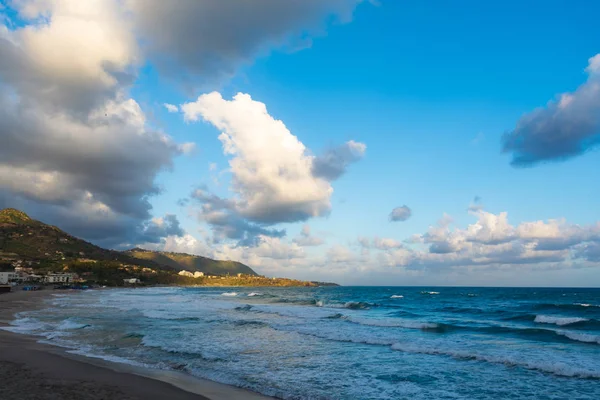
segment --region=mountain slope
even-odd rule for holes
[[[34,261],[40,265],[49,267],[63,264],[67,262],[82,259],[101,261],[116,261],[123,264],[136,265],[153,269],[179,272],[184,269],[190,271],[201,271],[211,275],[222,275],[242,273],[249,275],[257,275],[251,268],[238,262],[213,260],[208,258],[185,254],[153,252],[140,249],[134,249],[124,252],[104,249],[69,234],[56,227],[32,219],[21,211],[14,209],[0,210],[0,262],[20,259],[26,261]]]
[[[156,269],[165,269],[167,268],[147,260],[136,260],[129,255],[121,252],[104,249],[69,234],[56,227],[32,219],[21,211],[13,209],[0,210],[0,259],[19,259],[36,262],[48,266],[82,258],[100,261],[116,261],[126,264],[133,264]]]
[[[129,255],[138,259],[150,260],[159,264],[168,265],[173,268],[194,272],[198,271],[203,272],[208,275],[227,275],[225,274],[235,275],[239,273],[246,275],[250,275],[257,276],[258,274],[249,267],[241,263],[233,261],[219,261],[204,257],[181,253],[163,252],[151,251],[139,248],[135,248],[125,252]]]

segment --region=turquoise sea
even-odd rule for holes
[[[39,335],[43,341],[67,348],[74,353],[152,368],[175,370],[287,399],[600,399],[600,289],[355,287],[318,288],[156,288],[89,291],[76,295],[54,294],[43,309],[19,314],[10,331]]]

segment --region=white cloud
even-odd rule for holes
[[[581,257],[582,251],[592,243],[600,243],[600,224],[585,226],[570,224],[563,220],[524,222],[516,226],[510,225],[506,212],[495,214],[480,210],[470,213],[479,219],[465,229],[450,229],[451,220],[446,216],[435,226],[430,228],[428,232],[411,241],[412,244],[421,243],[428,247],[424,250],[413,248],[404,248],[387,252],[384,258],[388,264],[413,268],[434,267],[444,267],[520,265],[528,264],[564,268],[575,262],[586,262]]]
[[[305,146],[286,127],[283,122],[270,116],[264,103],[253,100],[250,95],[239,93],[230,101],[223,99],[219,93],[214,92],[199,97],[195,102],[183,104],[181,107],[186,121],[196,121],[201,118],[221,130],[219,138],[223,144],[225,154],[231,156],[230,165],[233,176],[232,190],[236,193],[235,208],[240,215],[252,221],[263,223],[293,222],[305,220],[309,218],[327,215],[331,208],[330,199],[333,189],[328,180],[313,175],[313,165],[314,157],[309,155]]]
[[[164,103],[163,105],[167,110],[170,113],[175,113],[179,111],[179,108],[175,105],[167,103]]]

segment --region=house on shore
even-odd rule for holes
[[[0,272],[0,284],[7,284],[11,283],[16,282],[19,280],[19,276],[17,273],[10,271],[12,272]]]
[[[73,283],[75,278],[73,273],[49,273],[43,279],[44,283],[60,283],[64,284]]]

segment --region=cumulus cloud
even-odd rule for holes
[[[321,177],[330,181],[335,180],[345,173],[349,165],[358,161],[363,158],[366,150],[366,145],[352,140],[340,146],[332,148],[327,151],[313,160],[313,176]]]
[[[280,231],[266,230],[264,226],[285,223],[304,221],[310,218],[328,215],[331,209],[330,198],[333,192],[330,181],[313,173],[315,157],[310,155],[303,143],[287,129],[282,121],[274,119],[268,112],[265,104],[254,100],[247,94],[238,93],[232,100],[226,100],[217,92],[199,96],[196,101],[180,105],[185,121],[192,122],[201,119],[212,124],[221,131],[219,138],[223,145],[224,153],[230,157],[229,165],[232,176],[232,190],[236,195],[230,199],[213,199],[203,193],[199,198],[203,204],[210,204],[211,212],[204,210],[204,218],[215,227],[233,224],[247,232],[253,231],[266,236],[279,236]],[[346,145],[351,152],[364,152],[364,145],[354,142]],[[211,213],[215,213],[215,206],[219,209],[216,215],[222,224],[217,225]],[[235,235],[231,233],[227,237],[231,238]],[[237,228],[231,232],[240,232]]]
[[[403,206],[394,208],[390,214],[389,216],[389,220],[393,222],[402,222],[407,220],[411,217],[412,213],[411,209],[408,206],[404,205]]]
[[[0,169],[0,195],[5,205],[26,206],[25,210],[34,216],[68,229],[74,234],[112,246],[143,236],[151,215],[149,197],[160,192],[154,181],[157,174],[171,167],[173,158],[186,150],[186,145],[180,146],[165,134],[149,126],[144,113],[138,103],[125,94],[134,77],[134,70],[139,60],[137,48],[129,21],[123,15],[117,1],[30,1],[13,3],[24,24],[9,24],[10,20],[0,20]]]
[[[330,197],[333,191],[328,181],[313,176],[312,171],[313,158],[306,154],[306,147],[285,126],[282,122],[269,115],[265,104],[254,100],[247,94],[238,94],[230,101],[223,99],[219,93],[214,92],[199,97],[195,102],[183,104],[181,108],[187,121],[195,121],[202,118],[222,131],[218,139],[223,143],[224,153],[233,157],[229,162],[233,176],[233,190],[240,196],[236,201],[236,206],[241,216],[260,223],[295,222],[318,216],[327,215],[330,210]]]
[[[231,76],[241,64],[249,63],[257,55],[268,53],[270,49],[284,47],[290,48],[307,47],[311,35],[319,34],[331,16],[342,22],[350,21],[353,10],[361,0],[227,0],[180,0],[173,2],[158,0],[127,0],[138,34],[144,38],[144,50],[158,65],[162,71],[177,78],[210,83]]]
[[[514,129],[503,136],[503,151],[512,154],[512,165],[517,166],[527,166],[546,161],[559,161],[580,155],[596,147],[600,141],[600,54],[590,58],[586,71],[588,75],[588,80],[573,92],[560,94],[557,100],[549,102],[545,108],[539,108],[521,117]]]
[[[298,244],[299,246],[306,247],[315,246],[319,246],[325,243],[325,242],[322,238],[311,235],[311,231],[310,226],[306,224],[302,229],[299,236],[294,239],[294,243]]]

